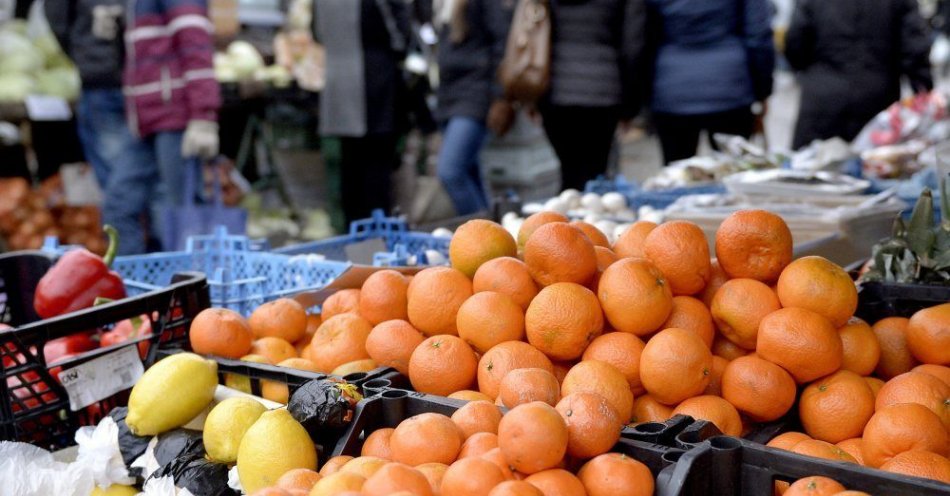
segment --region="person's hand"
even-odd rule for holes
[[[188,124],[182,140],[181,150],[182,156],[187,158],[196,157],[204,159],[209,159],[214,157],[218,154],[219,146],[218,125],[216,122],[204,120],[191,120]]]
[[[765,135],[765,125],[764,120],[768,110],[768,104],[766,99],[760,102],[757,102],[753,107],[753,111],[755,116],[755,120],[753,132],[753,135],[758,134]]]
[[[491,132],[497,136],[503,136],[509,131],[513,124],[515,116],[514,108],[508,100],[499,99],[494,101],[490,107],[487,118],[487,126]]]

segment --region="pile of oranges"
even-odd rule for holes
[[[601,397],[588,393],[575,393],[560,400],[556,408],[540,401],[522,404],[504,414],[488,401],[468,402],[450,417],[434,413],[426,413],[407,418],[394,428],[384,428],[368,432],[359,457],[339,456],[329,459],[318,473],[300,474],[274,487],[257,492],[254,496],[292,496],[297,492],[314,496],[383,496],[387,495],[444,496],[576,496],[647,496],[654,493],[654,481],[650,470],[639,461],[618,453],[606,453],[619,436],[619,421],[608,413]],[[606,426],[603,417],[610,417],[614,425]]]
[[[612,246],[595,227],[547,211],[526,218],[516,239],[496,223],[475,219],[458,228],[450,244],[451,267],[431,267],[409,277],[387,269],[375,273],[359,288],[337,292],[327,300],[309,342],[307,329],[284,339],[299,342],[300,354],[322,373],[371,365],[393,367],[407,376],[416,391],[466,400],[483,400],[511,408],[536,401],[555,407],[565,398],[583,396],[583,408],[600,411],[598,429],[610,430],[626,424],[665,420],[680,413],[711,421],[726,435],[743,435],[762,423],[780,419],[797,406],[804,432],[784,434],[769,444],[807,455],[863,463],[871,467],[950,482],[950,367],[950,303],[923,310],[909,318],[888,318],[871,325],[853,317],[858,301],[856,286],[844,269],[819,256],[792,260],[792,235],[781,217],[759,209],[737,212],[723,222],[716,234],[714,259],[704,232],[692,222],[634,223]],[[274,323],[288,320],[273,307],[261,320]],[[254,315],[249,324],[258,342],[277,331],[256,331]],[[317,322],[300,311],[299,322]]]

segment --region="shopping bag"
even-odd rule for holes
[[[163,249],[167,251],[183,251],[190,236],[211,234],[216,226],[225,226],[230,234],[246,234],[247,211],[243,209],[227,207],[223,204],[220,176],[216,170],[213,176],[213,190],[211,203],[195,203],[196,184],[201,176],[201,164],[197,159],[188,162],[184,183],[184,204],[163,211],[162,238]]]

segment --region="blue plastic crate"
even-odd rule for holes
[[[306,290],[321,288],[331,282],[349,267],[350,263],[255,251],[252,243],[244,236],[228,235],[225,228],[219,227],[213,235],[190,237],[185,251],[116,257],[112,268],[123,277],[128,292],[133,295],[168,286],[174,273],[191,270],[204,272],[208,278],[212,306],[229,308],[247,315],[264,302]]]
[[[619,192],[626,198],[629,208],[636,210],[644,206],[648,206],[658,209],[664,209],[683,196],[706,194],[721,194],[727,191],[724,185],[717,183],[658,190],[644,190],[635,182],[627,180],[624,176],[620,175],[612,179],[600,178],[588,182],[585,188],[585,192],[592,192],[600,194],[611,192]]]
[[[410,231],[407,224],[403,219],[388,217],[380,210],[375,210],[370,218],[352,222],[349,234],[316,241],[292,245],[276,249],[274,253],[290,255],[322,255],[329,260],[349,261],[347,249],[356,244],[376,240],[381,241],[385,246],[385,252],[375,254],[373,261],[374,265],[395,265],[409,255],[422,255],[427,250],[436,250],[448,259],[448,249],[451,239],[447,237],[438,237],[427,233]]]

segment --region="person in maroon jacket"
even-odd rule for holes
[[[129,123],[133,131],[150,145],[154,153],[161,179],[157,200],[161,208],[183,203],[182,188],[184,173],[198,173],[190,164],[195,158],[208,159],[218,154],[218,135],[217,112],[220,105],[220,90],[214,75],[212,61],[213,55],[212,24],[208,18],[206,0],[129,0],[127,11],[127,26],[125,34],[126,60],[123,83]]]

